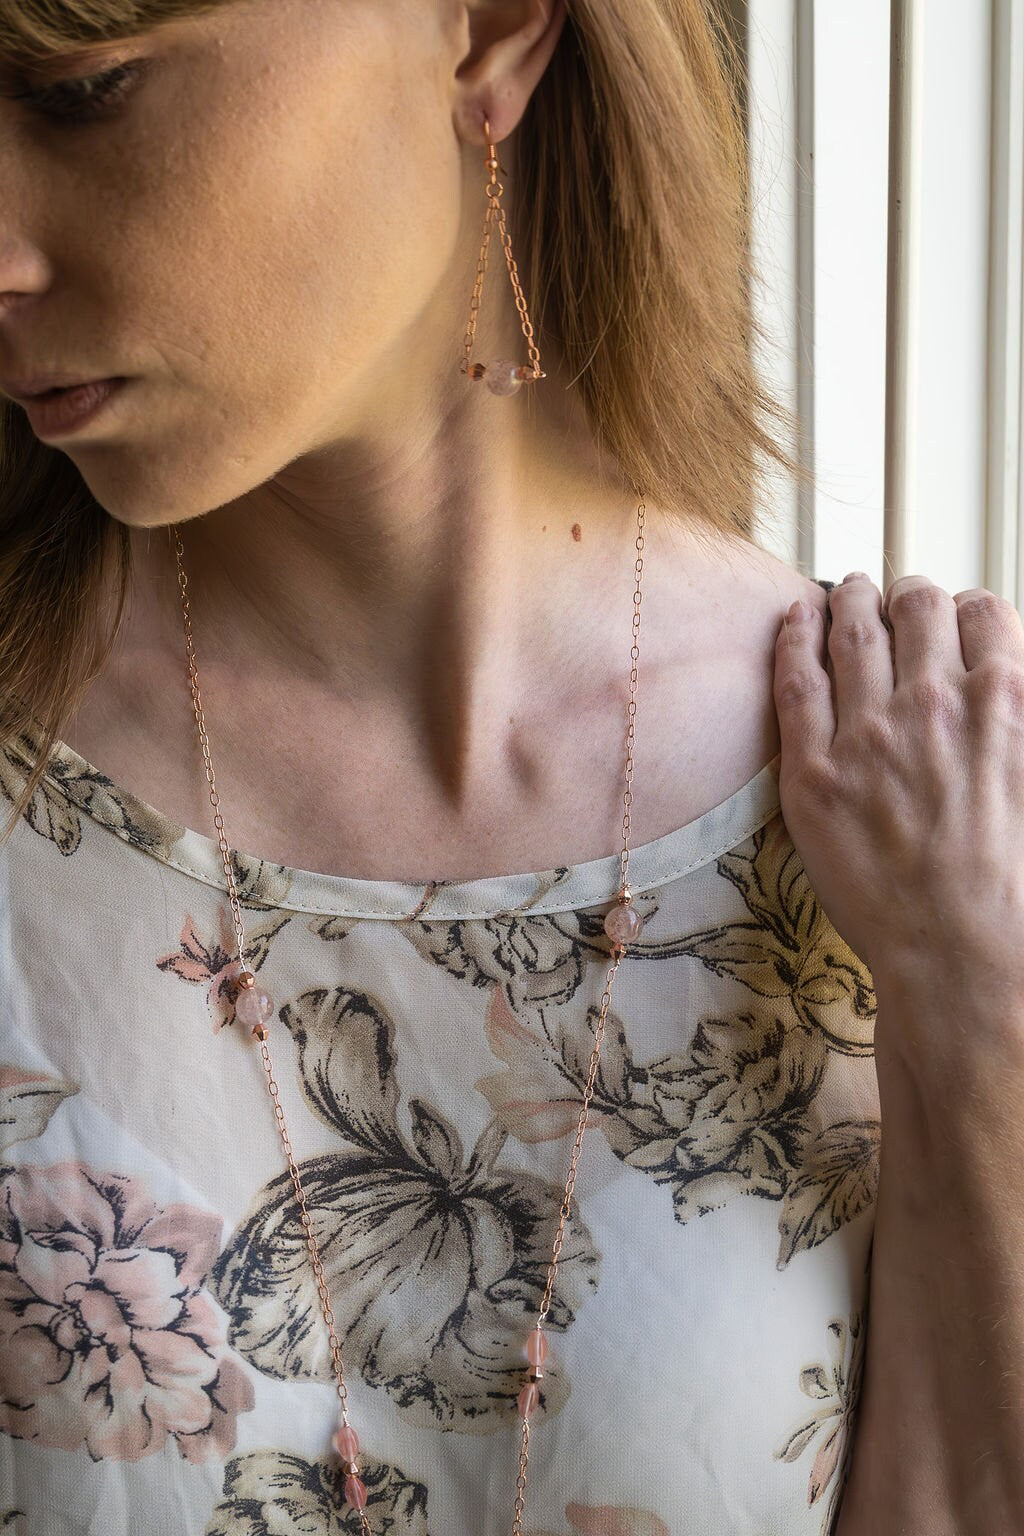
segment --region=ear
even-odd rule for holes
[[[498,144],[518,126],[532,94],[552,58],[567,17],[566,0],[465,0],[470,45],[456,69],[453,100],[453,119],[461,138],[467,143],[483,146],[486,142],[483,123],[488,118],[493,143]]]

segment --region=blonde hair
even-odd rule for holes
[[[507,199],[513,244],[541,351],[546,341],[562,351],[596,438],[656,505],[704,530],[755,543],[756,503],[765,468],[773,463],[799,480],[806,474],[769,431],[771,422],[795,439],[798,425],[757,376],[751,344],[760,333],[750,305],[749,188],[742,111],[742,68],[721,0],[567,0],[569,13],[552,59],[515,134],[516,184],[530,195]],[[69,458],[34,438],[21,407],[0,404],[0,746],[27,758],[30,768],[1,843],[30,803],[54,743],[112,651],[132,574],[128,530],[100,507]],[[23,67],[72,48],[127,37],[218,8],[224,0],[0,0],[0,59]]]

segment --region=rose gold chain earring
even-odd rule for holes
[[[460,361],[460,370],[473,381],[484,380],[492,393],[502,396],[516,394],[524,382],[532,382],[547,377],[540,367],[540,357],[518,275],[517,265],[512,255],[504,208],[500,201],[504,188],[495,175],[499,167],[494,144],[491,140],[489,120],[485,116],[483,124],[488,148],[486,163],[490,178],[486,190],[488,199],[483,240],[471,304],[471,311],[464,341],[464,354]],[[470,362],[484,277],[486,271],[492,221],[497,223],[530,357],[530,365],[518,365],[508,359],[499,359],[487,364]]]

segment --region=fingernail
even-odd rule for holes
[[[843,579],[843,584],[852,579],[862,578],[863,579],[870,579],[867,572],[859,571],[853,571],[848,573]]]
[[[788,612],[787,616],[790,620],[809,619],[812,615],[812,609],[800,599],[793,602]]]

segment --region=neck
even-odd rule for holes
[[[456,781],[456,764],[480,758],[476,745],[506,737],[512,714],[564,697],[567,688],[581,696],[628,683],[638,499],[620,474],[599,476],[588,427],[570,407],[571,394],[552,376],[535,387],[551,393],[535,402],[491,396],[460,378],[464,403],[454,422],[399,427],[298,459],[245,497],[179,524],[201,683],[221,699],[259,696],[260,689],[285,699],[298,686],[308,709],[316,697],[334,719],[365,718],[368,711],[398,715],[422,738],[441,778]],[[173,542],[165,528],[133,529],[133,597],[119,640],[122,657],[144,658],[148,677],[156,656],[179,675],[185,651]],[[652,509],[647,505],[647,567],[652,564]],[[243,680],[259,680],[255,696]]]
[[[461,670],[472,657],[474,669],[488,672],[492,661],[510,670],[534,653],[548,655],[560,636],[593,644],[602,628],[596,608],[605,600],[617,607],[627,598],[638,498],[567,468],[555,455],[545,459],[512,442],[504,453],[494,442],[449,464],[434,459],[386,465],[342,486],[326,465],[303,462],[288,467],[239,502],[179,526],[197,626],[202,621],[207,653],[229,661],[302,673],[355,700],[389,697],[410,705],[436,686],[422,676],[425,656],[440,670]],[[138,572],[180,629],[180,602],[167,535],[162,531],[133,534]]]

